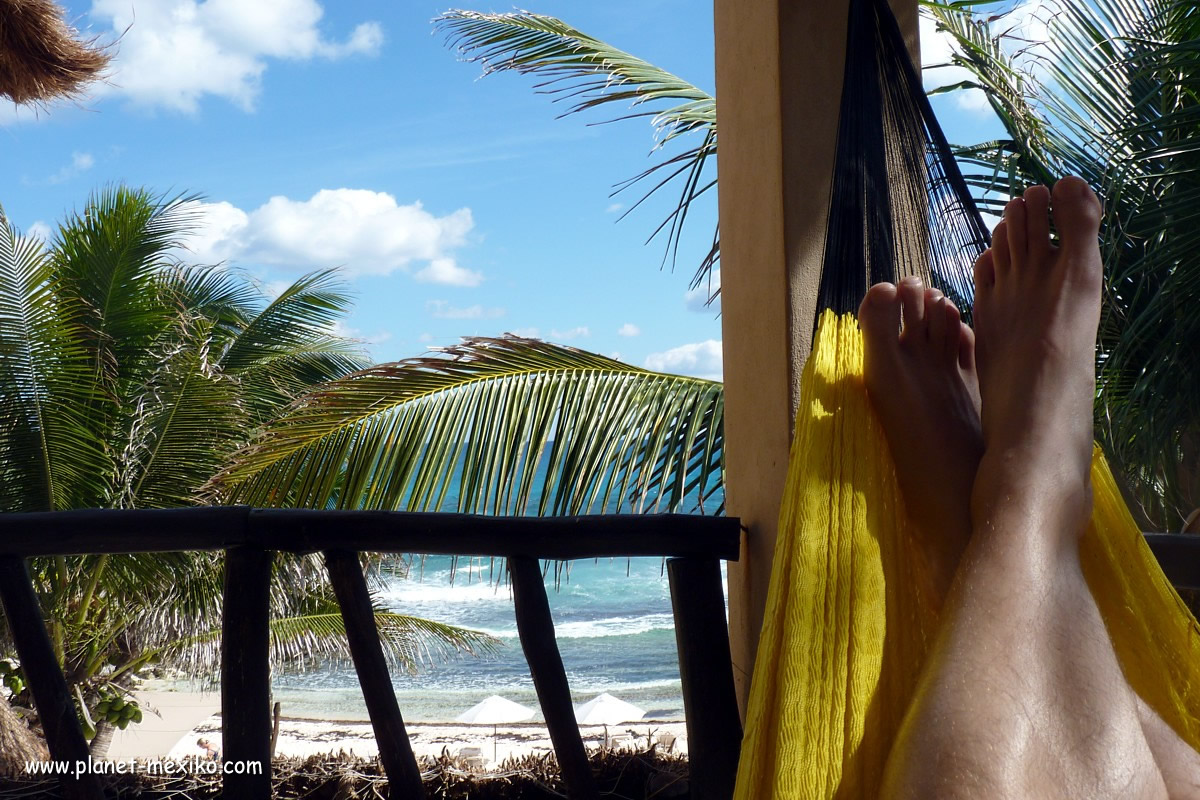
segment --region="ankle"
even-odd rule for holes
[[[989,529],[1004,531],[1028,530],[1042,538],[1050,531],[1060,531],[1073,541],[1083,534],[1090,516],[1092,499],[1089,469],[1070,457],[1036,448],[1012,448],[1002,451],[990,447],[982,459],[972,491],[971,506],[972,529],[976,532]]]

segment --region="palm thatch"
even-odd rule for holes
[[[50,0],[0,0],[0,94],[19,104],[42,104],[61,97],[72,98],[80,95],[85,85],[97,79],[111,57],[105,48],[97,46],[94,40],[80,40],[77,32],[66,22],[62,7]]]
[[[34,734],[16,714],[6,701],[0,700],[0,775],[18,775],[29,761],[46,759],[48,755],[42,740]]]

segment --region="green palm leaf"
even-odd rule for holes
[[[227,502],[303,507],[438,510],[450,505],[465,513],[522,514],[571,514],[623,510],[686,511],[703,504],[720,487],[723,398],[720,382],[652,372],[580,350],[517,337],[471,339],[436,356],[377,366],[333,383],[301,399],[208,486],[208,496]]]
[[[199,221],[193,197],[158,198],[148,192],[119,186],[104,189],[90,197],[83,213],[72,214],[59,228],[53,248],[54,263],[65,292],[82,304],[88,333],[82,344],[91,352],[98,383],[105,394],[98,394],[92,405],[119,401],[120,381],[140,380],[143,361],[163,329],[174,319],[162,302],[158,292],[160,275],[171,265],[171,249],[180,246]]]
[[[86,333],[83,305],[64,294],[50,255],[36,238],[18,235],[0,209],[0,509],[7,511],[39,511],[68,507],[87,497],[102,494],[107,487],[108,457],[84,409],[91,396],[92,375],[88,354],[81,342]]]
[[[618,192],[634,184],[654,179],[654,185],[632,208],[668,184],[676,181],[680,191],[676,207],[649,237],[667,231],[667,254],[673,261],[691,204],[715,185],[717,179],[708,177],[705,168],[717,152],[716,101],[710,94],[675,75],[586,34],[553,17],[523,11],[504,14],[451,10],[434,19],[435,29],[446,33],[451,46],[466,60],[483,64],[485,74],[509,70],[546,77],[536,88],[571,103],[568,115],[612,103],[624,104],[634,109],[616,119],[649,117],[658,138],[656,150],[681,136],[693,134],[701,141],[619,185]],[[714,232],[712,246],[692,279],[693,288],[705,282],[719,259],[719,236]]]
[[[244,322],[223,344],[218,360],[221,369],[239,380],[254,423],[260,424],[310,387],[332,380],[367,366],[361,347],[354,341],[332,333],[334,323],[340,320],[350,307],[350,297],[335,270],[323,270],[303,276],[262,309],[246,314]]]

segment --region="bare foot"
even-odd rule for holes
[[[1042,524],[1022,527],[1082,533],[1090,510],[1090,465],[1092,453],[1095,345],[1100,309],[1102,269],[1097,243],[1101,209],[1098,200],[1083,179],[1063,178],[1053,189],[1054,219],[1062,242],[1057,246],[1050,243],[1048,212],[1052,193],[1038,185],[1008,203],[990,249],[976,264],[975,329],[978,339],[977,356],[982,397],[982,426],[986,449],[971,499],[976,522],[995,523],[991,516],[999,510]]]
[[[969,497],[983,449],[979,411],[979,389],[975,371],[974,334],[962,321],[955,306],[937,290],[924,288],[919,278],[906,278],[898,287],[884,282],[871,288],[859,308],[859,321],[865,337],[864,374],[868,393],[884,430],[909,515],[919,529],[931,596],[939,607],[950,585],[971,531]]]

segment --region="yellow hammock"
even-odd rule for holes
[[[855,317],[824,311],[804,374],[765,618],[752,683],[735,797],[740,800],[878,797],[885,761],[910,699],[937,621],[934,613],[918,594],[909,544],[911,534],[885,439],[868,402],[862,379],[862,339]],[[1081,544],[1083,568],[1106,624],[1125,675],[1137,693],[1191,746],[1200,750],[1200,627],[1162,572],[1124,504],[1099,447],[1092,463],[1094,507],[1091,525]]]

